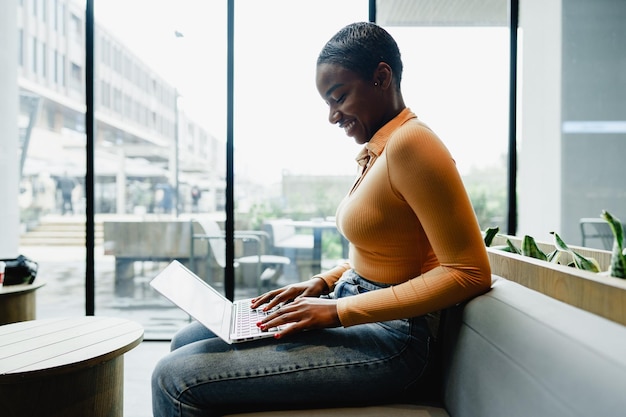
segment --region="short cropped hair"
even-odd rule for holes
[[[370,80],[376,68],[381,61],[387,63],[393,71],[396,87],[400,88],[403,66],[399,49],[395,40],[386,30],[374,23],[368,22],[358,22],[346,26],[337,32],[325,45],[318,56],[317,65],[324,64],[338,65],[356,73],[365,80]]]

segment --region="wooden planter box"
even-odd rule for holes
[[[580,270],[566,265],[569,260],[564,257],[560,260],[563,264],[556,264],[532,258],[503,251],[494,247],[505,243],[505,238],[509,238],[517,247],[521,247],[521,239],[517,237],[506,237],[498,236],[487,250],[491,265],[492,273],[515,282],[569,304],[622,324],[626,326],[626,280]],[[594,257],[600,263],[602,270],[607,270],[610,262],[611,252],[571,246],[569,247],[581,255]],[[555,248],[552,244],[537,242],[539,247],[547,254]]]

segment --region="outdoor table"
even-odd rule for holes
[[[8,285],[0,286],[0,325],[23,321],[32,320],[36,318],[36,290],[46,284],[42,282],[36,282],[32,284]]]
[[[143,340],[143,329],[139,324],[125,319],[92,316],[86,317],[37,320],[27,321],[0,326],[0,414],[5,417],[24,416],[71,417],[121,417],[123,413],[123,354],[138,345]]]
[[[303,221],[293,221],[286,223],[298,229],[312,229],[313,237],[312,269],[313,273],[321,273],[322,245],[322,235],[324,231],[337,231],[336,223],[334,221],[322,220],[307,220]],[[343,257],[347,259],[347,241],[342,236]]]

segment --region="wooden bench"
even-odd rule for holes
[[[36,282],[32,284],[13,285],[0,287],[0,325],[23,321],[32,320],[36,318],[36,290],[45,285],[43,282]]]
[[[143,340],[143,328],[137,323],[119,318],[95,317],[79,317],[28,321],[0,326],[0,414],[5,417],[45,416],[50,417],[121,417],[123,413],[123,354],[138,345]]]
[[[204,233],[204,229],[200,223],[193,221],[191,229],[189,220],[179,219],[177,220],[140,221],[112,221],[103,223],[105,255],[113,255],[115,259],[115,281],[114,294],[119,297],[134,297],[135,285],[135,262],[169,262],[176,259],[189,266],[191,233],[193,227],[194,233]],[[196,269],[200,269],[203,275],[207,275],[204,264],[196,260]],[[199,245],[205,245],[201,249],[206,250],[207,242],[200,242]]]
[[[145,221],[118,221],[104,222],[104,245],[105,255],[115,256],[115,283],[114,292],[117,297],[133,297],[136,285],[135,262],[169,262],[175,259],[186,265],[205,280],[215,282],[223,281],[224,268],[226,264],[225,243],[225,236],[217,221],[198,215],[198,218],[188,219]],[[279,274],[283,265],[289,264],[289,258],[278,256],[270,256],[264,252],[266,233],[261,231],[237,230],[235,234],[237,258],[235,263],[242,266],[239,275],[245,286],[258,286],[259,290],[266,281],[270,281]],[[263,274],[272,266],[277,272],[273,274]],[[246,241],[250,244],[251,253],[246,253]]]

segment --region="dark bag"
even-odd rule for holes
[[[11,259],[1,259],[6,265],[5,267],[4,286],[12,285],[27,284],[32,284],[36,277],[38,268],[38,263],[20,254],[17,258]]]

